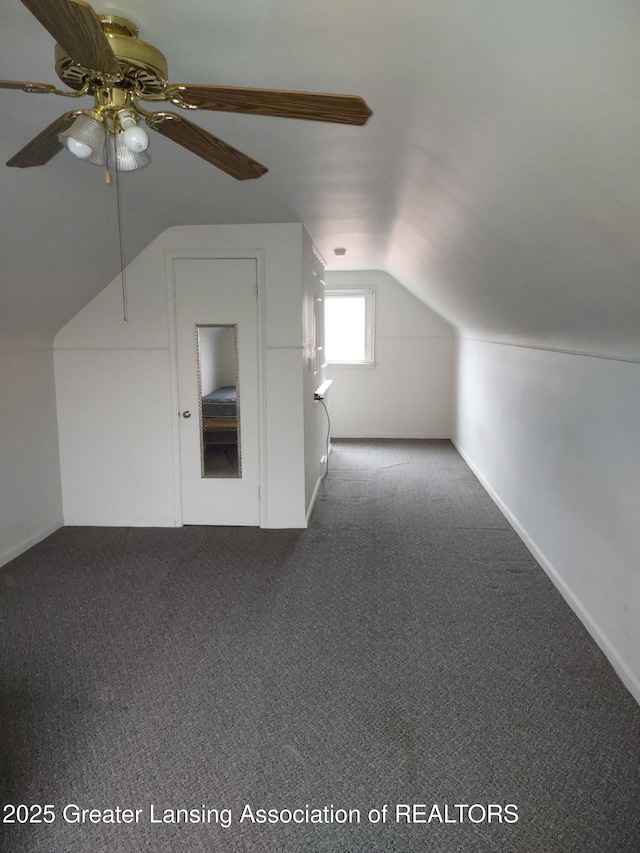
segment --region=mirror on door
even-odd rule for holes
[[[241,478],[240,425],[237,334],[237,324],[197,324],[196,329],[197,363],[200,405],[201,439],[200,443],[201,463],[201,474],[203,478],[222,477]]]

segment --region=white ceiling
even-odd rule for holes
[[[126,16],[139,26],[141,38],[159,47],[167,56],[171,81],[362,94],[375,113],[365,128],[201,111],[188,117],[269,167],[269,173],[256,181],[238,182],[159,135],[153,134],[149,169],[120,177],[126,259],[131,260],[159,233],[171,225],[302,221],[332,269],[383,268],[469,335],[640,359],[640,0],[346,0],[303,4],[297,0],[120,0],[105,0],[95,11]],[[104,185],[101,171],[62,152],[42,168],[1,170],[0,330],[7,334],[52,334],[118,273],[115,188]],[[3,0],[0,40],[0,78],[55,82],[52,38],[18,0]],[[70,105],[64,98],[3,90],[0,95],[3,120],[0,148],[3,163]],[[347,256],[335,259],[333,247],[346,246]]]

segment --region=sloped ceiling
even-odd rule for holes
[[[125,15],[140,27],[140,36],[165,52],[172,81],[362,94],[376,113],[365,128],[206,112],[188,115],[202,126],[268,166],[270,172],[259,180],[238,182],[154,133],[150,168],[120,178],[125,258],[129,261],[163,230],[171,225],[302,221],[332,269],[385,269],[464,332],[476,337],[640,358],[640,2],[633,0],[353,0],[307,3],[291,0],[123,0],[93,4],[98,12]],[[52,334],[117,274],[119,262],[115,189],[104,185],[102,171],[61,152],[47,166],[23,170],[0,167],[0,330],[6,335]],[[4,0],[0,36],[0,78],[55,82],[52,39],[18,0]],[[0,92],[3,120],[0,144],[2,163],[69,106],[66,99],[4,90]],[[348,248],[344,259],[333,256],[336,245]]]

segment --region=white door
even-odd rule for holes
[[[225,259],[175,259],[175,286],[182,507],[184,524],[253,526],[259,524],[259,416],[258,383],[257,261],[249,258]]]

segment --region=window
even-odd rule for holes
[[[374,354],[374,300],[375,292],[373,288],[361,288],[357,289],[325,289],[325,350],[326,362],[332,364],[373,364]]]

